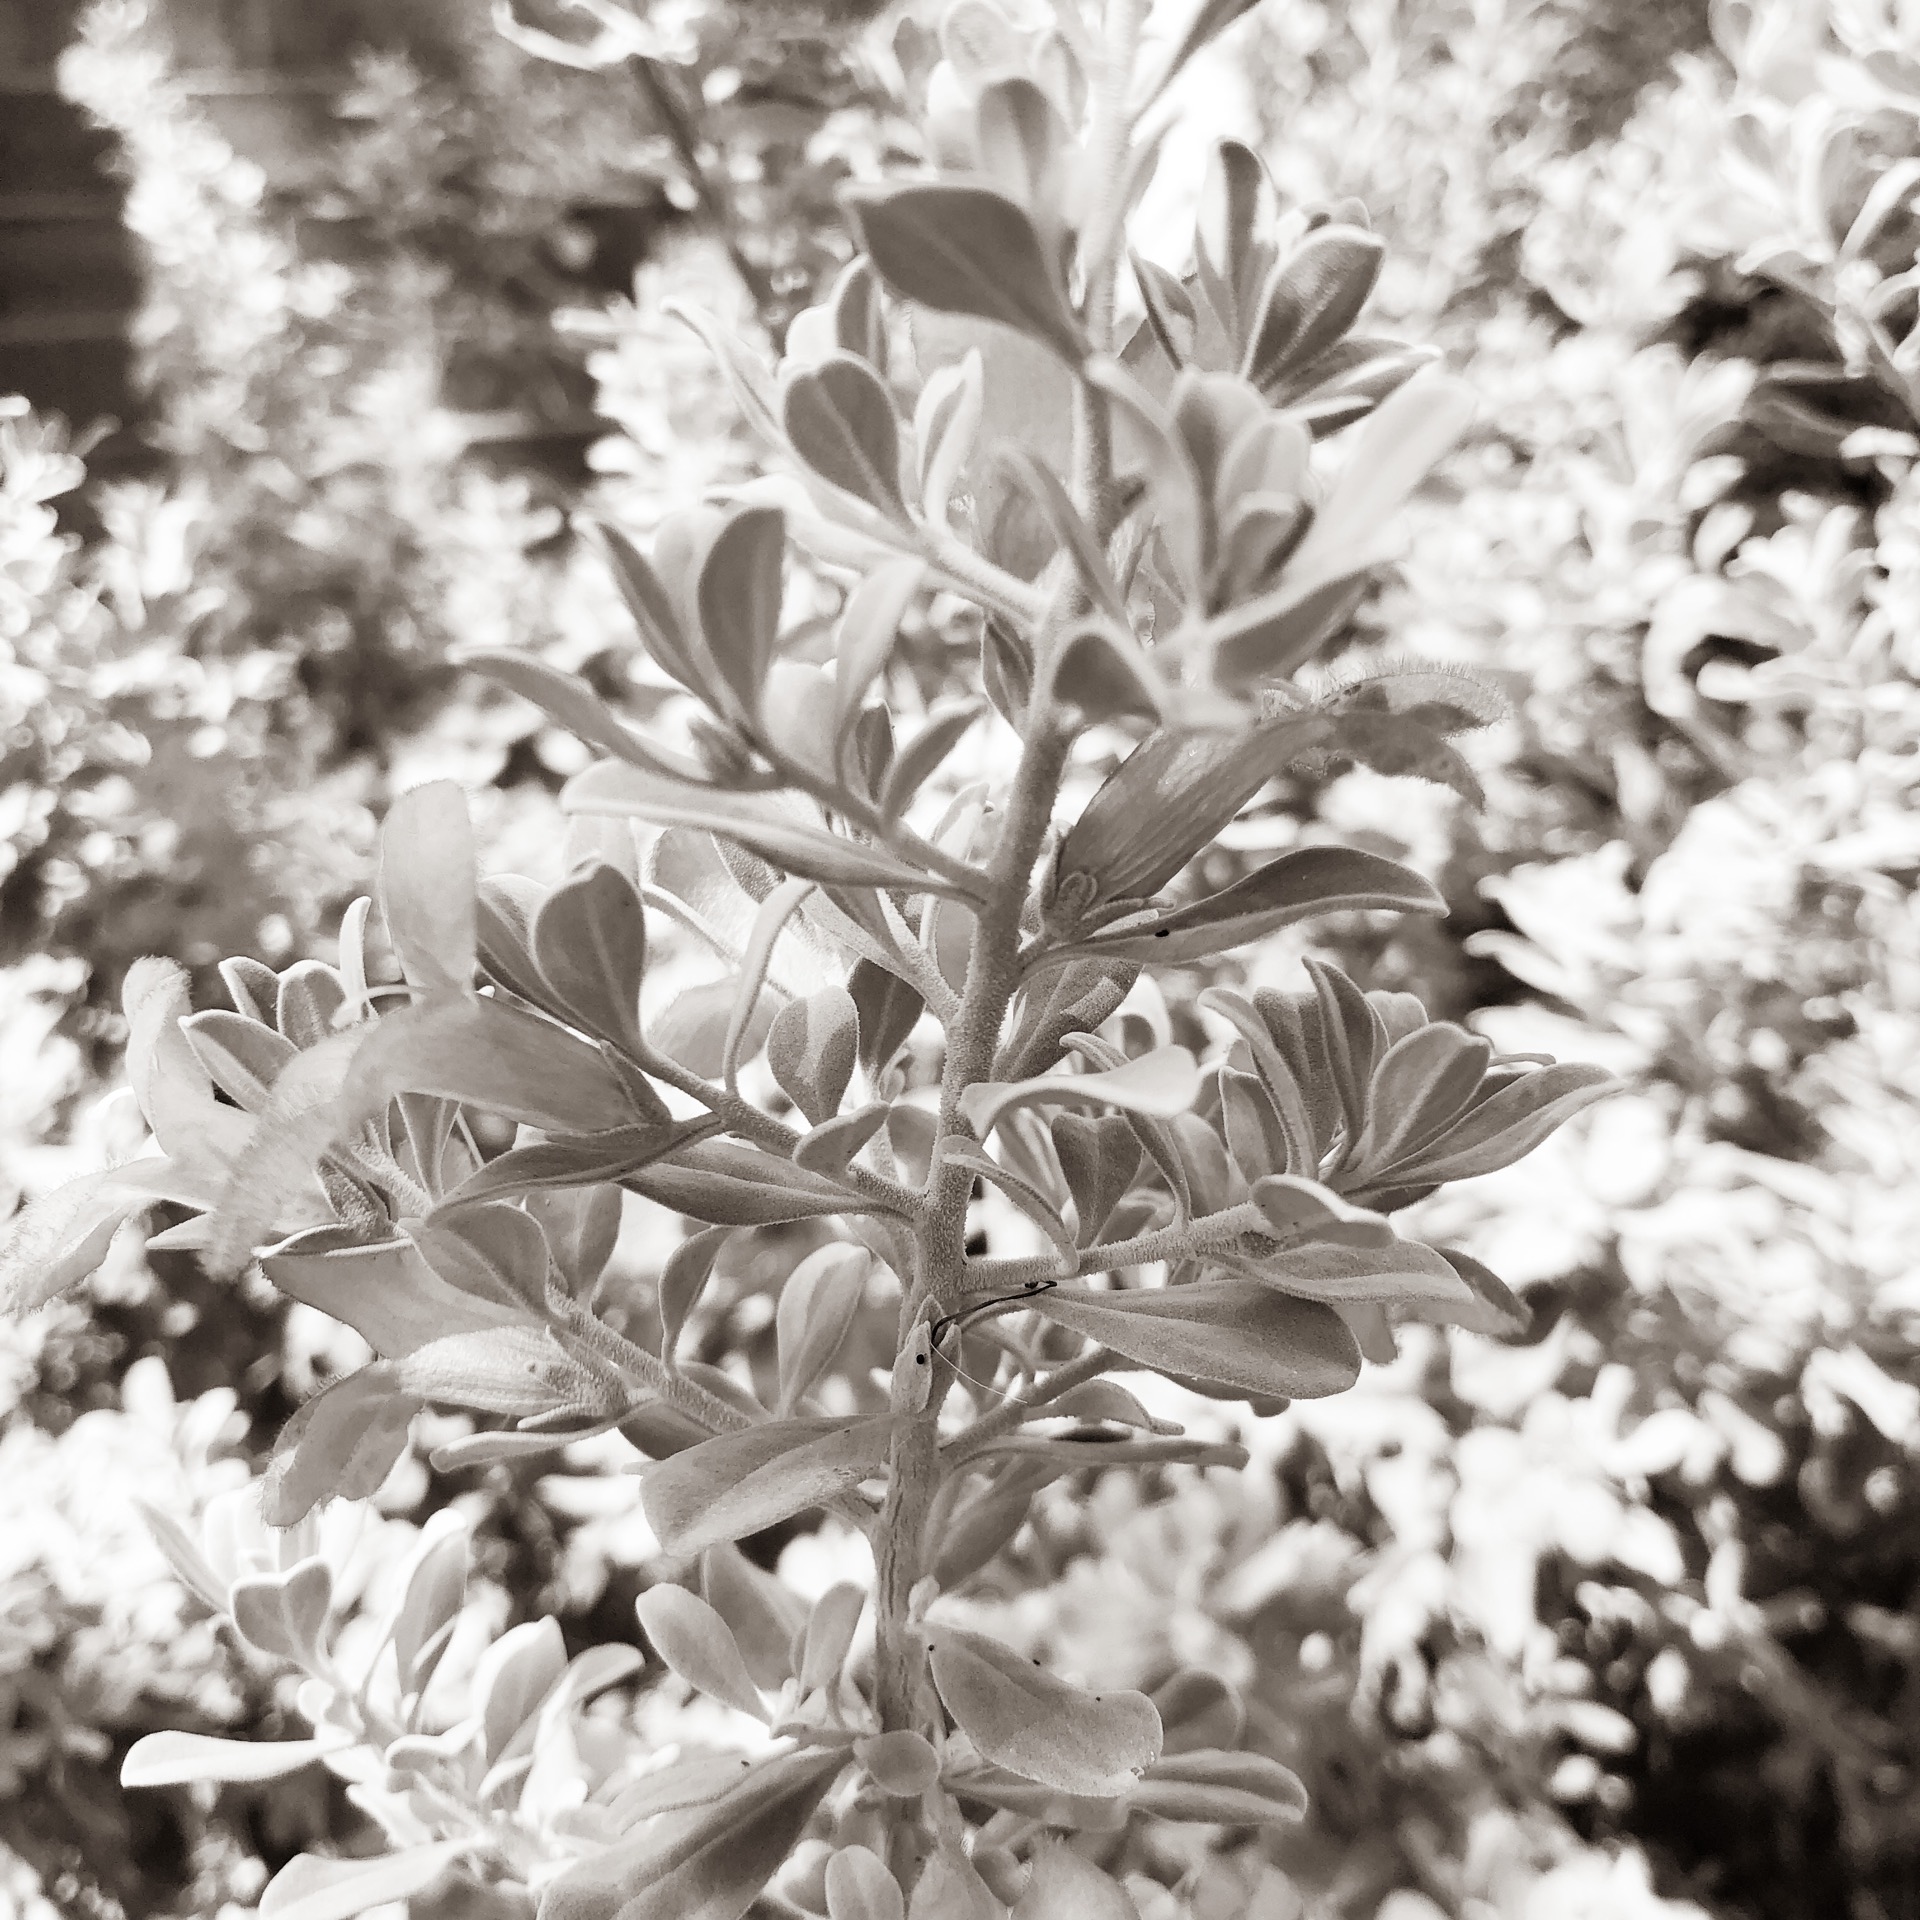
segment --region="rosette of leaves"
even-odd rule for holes
[[[1347,760],[1474,789],[1451,736],[1496,717],[1495,696],[1465,674],[1420,666],[1331,686],[1298,680],[1376,556],[1384,523],[1462,424],[1457,390],[1365,349],[1340,357],[1378,257],[1350,219],[1282,218],[1250,154],[1222,150],[1187,282],[1131,342],[1113,321],[1127,215],[1154,162],[1132,0],[1112,0],[1104,36],[1027,32],[977,0],[950,10],[928,96],[939,172],[849,196],[865,252],[795,328],[777,374],[709,328],[742,407],[785,472],[669,519],[648,551],[613,529],[604,545],[643,650],[673,689],[644,729],[580,681],[529,655],[471,657],[601,753],[563,796],[577,824],[558,887],[479,875],[461,797],[443,784],[403,797],[384,827],[376,898],[389,966],[369,962],[370,905],[349,914],[337,969],[228,968],[234,1011],[194,1014],[164,961],[137,972],[129,1066],[158,1151],[36,1202],[0,1259],[16,1305],[81,1279],[121,1221],[161,1198],[199,1216],[164,1235],[230,1272],[257,1257],[272,1284],[358,1328],[376,1358],[303,1408],[283,1438],[266,1495],[274,1520],[378,1483],[421,1401],[475,1408],[512,1424],[459,1444],[474,1459],[620,1428],[641,1452],[640,1504],[670,1562],[703,1565],[704,1593],[643,1608],[648,1635],[680,1677],[795,1742],[737,1771],[636,1787],[631,1828],[577,1827],[580,1858],[543,1887],[543,1916],[740,1915],[811,1837],[832,1849],[813,1909],[931,1919],[1132,1910],[1114,1877],[1041,1836],[1150,1817],[1247,1826],[1299,1816],[1297,1782],[1215,1737],[1175,1743],[1162,1702],[1068,1684],[940,1610],[1016,1534],[1041,1486],[1088,1467],[1234,1465],[1245,1449],[1181,1431],[1106,1376],[1145,1369],[1258,1412],[1350,1386],[1401,1316],[1510,1327],[1517,1304],[1476,1262],[1402,1235],[1388,1215],[1439,1186],[1511,1163],[1607,1086],[1590,1070],[1499,1058],[1476,1036],[1319,969],[1306,995],[1216,1001],[1232,1041],[1206,1061],[1121,1005],[1152,970],[1212,962],[1323,914],[1439,912],[1439,894],[1409,867],[1340,845],[1295,848],[1213,893],[1181,886],[1183,872],[1279,772]],[[824,1600],[804,1620],[729,1557],[733,1543],[827,1507],[872,1542],[874,1646],[848,1663],[858,1606]],[[681,1357],[681,1338],[714,1272],[787,1249],[772,1385]],[[658,1351],[626,1338],[595,1291],[630,1191],[691,1224],[657,1279]],[[982,642],[979,694],[918,711],[891,662],[902,625],[927,595],[971,607]],[[846,591],[831,622],[789,617],[788,542]],[[663,1002],[651,956],[691,941],[722,975]],[[1074,763],[1103,764],[1116,734],[1137,743],[1073,819],[1059,819]],[[777,1230],[804,1220],[834,1236],[797,1263]],[[1363,415],[1330,481],[1314,443]],[[1196,45],[1235,15],[1204,12]]]

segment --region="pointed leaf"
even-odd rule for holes
[[[888,768],[878,798],[883,816],[898,820],[927,781],[986,710],[983,702],[969,699],[949,706],[933,714],[919,731],[897,753]]]
[[[1121,628],[1129,628],[1127,608],[1101,547],[1054,470],[1025,447],[1013,447],[1003,457],[1054,534],[1057,544],[1069,554],[1083,586],[1097,607]]]
[[[789,1002],[774,1019],[767,1035],[767,1062],[780,1086],[813,1126],[822,1126],[837,1113],[858,1060],[858,1014],[851,996],[837,985]]]
[[[823,1502],[884,1470],[894,1423],[889,1415],[850,1420],[838,1419],[785,1420],[721,1436],[644,1470],[641,1503],[665,1551],[691,1555],[708,1546],[740,1539]]]
[[[1311,1399],[1343,1391],[1358,1379],[1359,1355],[1342,1319],[1330,1308],[1235,1275],[1221,1275],[1178,1287],[1107,1292],[1061,1286],[1033,1297],[1030,1310],[1063,1324],[1150,1370],[1211,1380],[1247,1393]]]
[[[27,1203],[0,1232],[0,1315],[11,1317],[28,1314],[71,1289],[99,1268],[122,1224],[151,1205],[155,1196],[133,1190],[112,1171],[83,1175]]]
[[[964,1853],[943,1846],[927,1860],[917,1881],[908,1911],[908,1920],[1006,1920],[1006,1908],[996,1899]]]
[[[632,883],[614,866],[597,861],[556,888],[541,905],[533,921],[530,942],[533,959],[561,1005],[589,1031],[636,1055],[644,1051],[638,1012],[640,986],[646,959],[646,931],[641,900]]]
[[[797,1676],[803,1697],[818,1690],[834,1688],[841,1676],[865,1603],[865,1590],[851,1583],[837,1583],[817,1600],[807,1622]]]
[[[989,1637],[952,1627],[923,1623],[919,1631],[927,1646],[933,1680],[944,1705],[985,1758],[1025,1777],[1068,1793],[1096,1795],[1127,1791],[1160,1753],[1161,1729],[1157,1713],[1147,1696],[1124,1689],[1097,1695],[1064,1682]]]
[[[1621,1083],[1603,1068],[1584,1063],[1565,1062],[1531,1071],[1478,1102],[1459,1120],[1428,1145],[1390,1168],[1369,1171],[1370,1180],[1391,1171],[1396,1185],[1440,1183],[1474,1177],[1506,1167],[1526,1155],[1575,1114],[1619,1089]]]
[[[1083,1247],[1092,1246],[1132,1184],[1142,1156],[1139,1139],[1125,1119],[1115,1115],[1094,1117],[1060,1113],[1051,1120],[1051,1138],[1076,1211],[1076,1242]]]
[[[726,1227],[710,1227],[686,1237],[674,1248],[663,1267],[657,1289],[657,1308],[662,1325],[661,1356],[671,1362],[691,1308],[710,1279],[718,1253],[732,1230]]]
[[[791,1650],[808,1617],[804,1602],[779,1580],[750,1563],[738,1548],[729,1543],[707,1547],[700,1557],[701,1585],[706,1600],[726,1622],[756,1686],[775,1691],[792,1675]]]
[[[640,1623],[659,1656],[674,1673],[705,1695],[765,1722],[770,1718],[745,1664],[740,1649],[722,1617],[705,1601],[680,1586],[658,1585],[641,1594],[635,1602]]]
[[[1041,341],[1075,366],[1085,357],[1085,343],[1030,218],[1018,204],[990,188],[944,182],[848,188],[842,198],[857,220],[866,252],[895,293],[936,311],[966,314],[1000,322]]]
[[[707,1118],[682,1122],[621,1127],[586,1136],[561,1135],[496,1156],[445,1197],[430,1216],[437,1222],[444,1215],[484,1200],[529,1194],[537,1191],[588,1188],[605,1181],[617,1181],[713,1133],[716,1124]]]
[[[796,1145],[793,1156],[796,1165],[814,1174],[834,1178],[843,1175],[851,1161],[888,1121],[892,1109],[885,1103],[872,1103],[817,1127]]]
[[[298,1409],[278,1436],[262,1491],[262,1511],[269,1525],[283,1527],[298,1524],[319,1501],[337,1497],[364,1499],[376,1493],[407,1445],[410,1423],[422,1403],[401,1391],[392,1366],[376,1362],[326,1386]]]
[[[584,742],[657,776],[697,782],[702,778],[701,768],[686,756],[657,745],[627,725],[594,692],[585,680],[528,654],[501,649],[481,649],[462,652],[457,660],[540,708],[549,718]]]

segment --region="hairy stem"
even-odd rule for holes
[[[1077,1274],[1103,1273],[1160,1261],[1176,1261],[1226,1249],[1245,1236],[1268,1232],[1263,1214],[1251,1203],[1244,1203],[1180,1224],[1151,1230],[1131,1237],[1080,1251]],[[1059,1279],[1055,1256],[1050,1254],[1012,1259],[978,1259],[967,1262],[963,1280],[962,1299],[1017,1294],[1032,1283]]]

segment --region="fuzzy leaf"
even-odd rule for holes
[[[538,1920],[740,1920],[806,1829],[816,1806],[846,1762],[842,1749],[803,1750],[755,1763],[730,1791],[693,1809],[647,1825],[637,1834],[589,1856],[546,1885]]]
[[[791,1651],[808,1618],[804,1602],[781,1582],[750,1563],[738,1548],[729,1543],[708,1547],[699,1558],[703,1596],[726,1623],[756,1686],[775,1691],[792,1675]]]
[[[1076,709],[1091,724],[1125,717],[1158,719],[1163,690],[1149,658],[1125,629],[1107,622],[1093,621],[1070,633],[1062,643],[1054,665],[1052,689],[1056,699]]]
[[[320,1662],[322,1641],[333,1590],[332,1572],[323,1559],[309,1558],[281,1574],[235,1580],[229,1592],[229,1612],[239,1633],[262,1652],[312,1670]]]
[[[589,1031],[611,1041],[633,1056],[644,1052],[638,1013],[640,987],[646,959],[646,933],[643,907],[633,884],[614,866],[597,861],[556,888],[541,905],[532,923],[530,943],[533,959],[561,1005]]]
[[[961,1108],[977,1133],[984,1139],[1004,1114],[1019,1107],[1038,1104],[1095,1104],[1163,1118],[1189,1109],[1202,1088],[1198,1064],[1188,1048],[1165,1046],[1107,1071],[1074,1075],[1045,1075],[1012,1084],[983,1082],[970,1087],[961,1095]]]
[[[746,717],[758,715],[764,685],[775,654],[782,600],[786,537],[784,513],[773,507],[746,507],[734,513],[714,539],[699,573],[698,599],[702,636],[721,679]]]
[[[854,1743],[854,1755],[873,1781],[886,1792],[898,1798],[914,1798],[931,1787],[940,1774],[940,1754],[923,1735],[908,1729],[868,1736]]]
[[[1127,1791],[1161,1751],[1159,1716],[1147,1696],[1126,1689],[1098,1695],[1068,1684],[984,1635],[941,1625],[923,1624],[919,1630],[928,1648],[932,1677],[944,1705],[984,1757],[1026,1778],[1067,1793],[1098,1795]]]
[[[1333,912],[1388,911],[1445,914],[1446,900],[1424,877],[1397,862],[1358,849],[1326,846],[1292,850],[1223,890],[1183,908],[1074,945],[1064,951],[1076,957],[1123,959],[1177,966],[1259,940],[1302,919]]]
[[[674,1211],[721,1226],[767,1225],[847,1211],[857,1201],[848,1190],[757,1148],[726,1140],[706,1140],[684,1150],[674,1162],[661,1162],[625,1179],[622,1184]]]
[[[864,1247],[834,1244],[816,1250],[797,1265],[781,1287],[776,1318],[780,1397],[778,1411],[787,1415],[832,1363],[852,1327],[864,1299],[873,1258]]]
[[[1344,1391],[1358,1379],[1360,1357],[1342,1320],[1329,1306],[1296,1298],[1240,1276],[1221,1275],[1177,1287],[1106,1292],[1060,1286],[1032,1297],[1030,1310],[1062,1323],[1150,1370],[1217,1381],[1240,1392],[1310,1399]]]
[[[450,1641],[453,1626],[466,1598],[471,1538],[466,1522],[448,1508],[429,1519],[415,1553],[390,1636],[403,1696],[424,1689]]]
[[[131,1189],[111,1171],[83,1175],[27,1203],[0,1232],[0,1315],[11,1317],[31,1312],[79,1284],[101,1265],[120,1226],[152,1204],[154,1196]]]
[[[956,893],[953,884],[912,866],[886,850],[827,832],[771,798],[713,791],[649,777],[632,767],[604,761],[572,779],[562,796],[567,811],[634,816],[662,826],[693,827],[738,843],[787,873],[832,885],[889,887],[914,892]]]
[[[900,488],[900,448],[898,423],[887,387],[865,361],[843,351],[788,376],[781,394],[782,424],[796,455],[823,480],[897,520],[905,520],[905,503]]]
[[[262,1511],[269,1525],[285,1527],[298,1523],[319,1502],[330,1498],[365,1499],[376,1493],[407,1445],[410,1423],[422,1403],[401,1391],[393,1367],[377,1361],[324,1387],[297,1410],[278,1436],[263,1486]]]
[[[1059,1114],[1051,1120],[1052,1143],[1075,1208],[1077,1244],[1092,1246],[1122,1198],[1130,1189],[1141,1159],[1140,1141],[1126,1120],[1117,1115],[1091,1116]]]
[[[991,188],[964,184],[912,183],[847,189],[842,197],[856,218],[866,252],[895,293],[936,311],[971,315],[999,322],[1045,343],[1074,366],[1085,357],[1085,344],[1030,218],[1017,203]]]
[[[1151,1767],[1131,1798],[1136,1809],[1163,1819],[1237,1826],[1294,1824],[1304,1817],[1308,1805],[1305,1787],[1293,1771],[1259,1754],[1199,1749],[1164,1757]]]
[[[1005,1920],[1005,1909],[993,1895],[965,1854],[953,1848],[940,1848],[926,1861],[916,1885],[908,1911],[908,1920]]]
[[[1525,1156],[1579,1111],[1618,1090],[1621,1083],[1606,1070],[1586,1063],[1566,1062],[1529,1071],[1479,1101],[1435,1139],[1392,1166],[1368,1169],[1372,1182],[1390,1173],[1396,1185],[1425,1185],[1470,1178],[1504,1168]]]
[[[378,895],[381,911],[404,977],[410,985],[427,992],[450,989],[463,992],[471,988],[475,969],[475,857],[464,792],[451,781],[436,781],[401,795],[391,807],[381,829]]]
[[[641,1594],[635,1603],[640,1623],[661,1659],[678,1676],[707,1696],[765,1722],[770,1717],[725,1620],[706,1601],[678,1586],[658,1585]]]
[[[819,1596],[809,1616],[800,1653],[797,1677],[803,1697],[821,1689],[833,1689],[839,1681],[865,1604],[865,1590],[854,1583],[838,1583]]]
[[[831,1418],[779,1421],[716,1437],[643,1471],[642,1506],[664,1550],[691,1555],[708,1546],[739,1539],[824,1502],[885,1468],[894,1423],[888,1415],[857,1419]]]
[[[454,1285],[433,1268],[413,1241],[400,1239],[368,1246],[338,1244],[339,1229],[322,1227],[298,1234],[261,1254],[261,1266],[277,1290],[353,1328],[385,1359],[397,1359],[444,1335],[525,1325],[530,1309]]]
[[[435,1209],[433,1219],[480,1201],[550,1190],[587,1188],[606,1181],[617,1181],[714,1132],[712,1120],[700,1120],[620,1127],[589,1136],[558,1136],[496,1156],[445,1197]]]
[[[767,1034],[767,1060],[777,1082],[814,1127],[822,1126],[837,1114],[858,1059],[859,1023],[855,1003],[844,987],[830,986],[805,998],[790,1001],[777,1013]]]

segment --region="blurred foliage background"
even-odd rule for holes
[[[1186,81],[1195,102],[1144,222],[1192,188],[1206,138],[1244,132],[1298,198],[1361,197],[1393,249],[1375,306],[1388,329],[1441,343],[1483,408],[1362,615],[1353,645],[1469,661],[1508,687],[1517,717],[1473,743],[1488,809],[1362,773],[1279,788],[1236,833],[1240,853],[1329,819],[1440,878],[1453,915],[1329,949],[1373,985],[1405,986],[1509,1048],[1600,1060],[1632,1083],[1514,1171],[1444,1197],[1445,1225],[1526,1293],[1536,1318],[1524,1341],[1418,1335],[1353,1393],[1249,1426],[1249,1473],[1053,1487],[983,1600],[1001,1634],[1131,1685],[1196,1660],[1245,1681],[1260,1738],[1310,1782],[1312,1817],[1266,1850],[1202,1829],[1204,1910],[1222,1920],[1915,1920],[1920,1906],[1920,558],[1920,9],[1881,0],[1272,0]],[[323,956],[390,792],[444,774],[470,787],[496,868],[547,869],[555,792],[581,751],[444,664],[453,643],[515,644],[604,677],[631,642],[572,518],[587,509],[639,529],[749,458],[702,347],[661,308],[679,296],[776,335],[845,254],[833,187],[913,151],[891,94],[924,58],[926,20],[859,6],[660,0],[644,13],[530,0],[498,25],[472,4],[348,9],[293,83],[241,85],[245,10],[96,0],[73,19],[56,86],[106,139],[137,279],[127,424],[110,437],[12,399],[0,419],[0,1208],[112,1151],[119,976],[138,954]],[[134,1496],[177,1508],[234,1483],[337,1356],[338,1331],[265,1290],[214,1288],[180,1255],[132,1256],[0,1344],[0,1914],[237,1916],[290,1853],[355,1827],[336,1785],[121,1794],[119,1757],[154,1727],[276,1731],[274,1684],[197,1620],[139,1526]],[[652,1544],[622,1482],[571,1455],[554,1471],[400,1469],[378,1501],[389,1546],[449,1501],[474,1517],[500,1618],[558,1611],[574,1644],[629,1638]],[[800,1578],[834,1579],[834,1538],[758,1541]],[[750,1332],[772,1309],[746,1282],[715,1310]],[[620,1254],[643,1277],[664,1251],[640,1234]],[[949,652],[929,634],[914,667],[936,685]]]

